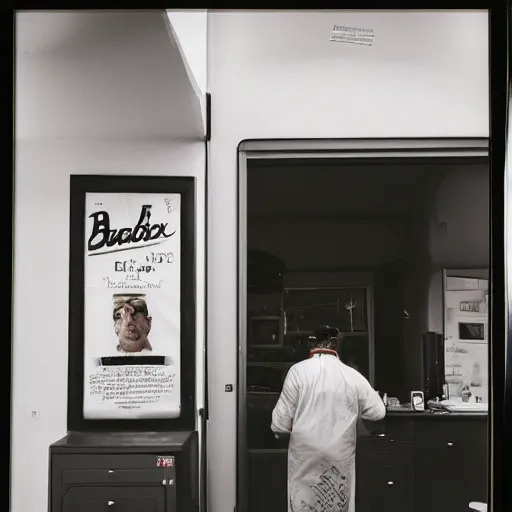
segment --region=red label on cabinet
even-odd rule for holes
[[[172,457],[158,457],[156,463],[157,467],[173,467],[174,465],[174,457],[170,456]]]

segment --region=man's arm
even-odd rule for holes
[[[296,370],[292,367],[289,371],[284,381],[283,388],[277,403],[272,413],[272,418],[271,429],[274,433],[281,434],[290,434],[291,432],[299,395],[299,384]]]
[[[360,375],[361,379],[358,387],[359,407],[359,414],[363,421],[371,421],[373,422],[381,420],[386,416],[386,408],[379,394],[372,388],[370,384],[364,376]]]

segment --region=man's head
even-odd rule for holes
[[[309,339],[310,343],[310,347],[313,349],[317,348],[321,348],[333,350],[337,350],[339,345],[342,340],[342,335],[339,330],[335,327],[324,325],[319,328],[315,336],[314,336]]]
[[[115,332],[119,340],[118,350],[126,352],[139,352],[145,349],[152,350],[148,340],[148,335],[151,329],[151,318],[148,314],[148,309],[144,296],[138,295],[114,295],[114,301],[113,316]]]

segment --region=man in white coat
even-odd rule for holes
[[[271,429],[275,434],[290,434],[288,457],[288,512],[355,512],[355,455],[358,419],[377,421],[385,417],[386,409],[382,400],[363,375],[341,362],[336,351],[340,336],[339,329],[323,325],[313,340],[309,358],[292,366],[287,374],[280,397],[273,411]]]

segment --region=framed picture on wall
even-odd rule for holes
[[[71,175],[69,338],[68,413],[68,430],[107,429],[143,429],[194,428],[195,367],[195,259],[194,178],[178,177],[145,177],[77,176]]]

